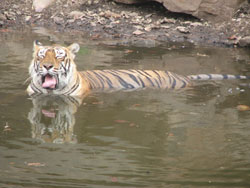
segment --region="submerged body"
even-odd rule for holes
[[[64,95],[77,96],[84,95],[91,91],[100,91],[131,90],[149,88],[172,89],[178,89],[187,87],[192,84],[192,80],[227,79],[247,79],[250,77],[244,76],[225,75],[215,74],[207,74],[184,76],[167,71],[155,70],[95,70],[78,72],[74,60],[75,55],[80,49],[79,45],[75,43],[67,47],[55,45],[56,46],[42,46],[39,42],[35,41],[34,44],[34,48],[33,59],[30,64],[29,71],[31,78],[31,82],[28,87],[27,90],[30,95],[37,93],[48,93]]]

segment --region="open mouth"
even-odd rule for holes
[[[49,74],[44,75],[46,76],[42,76],[42,87],[45,89],[56,89],[57,83],[57,79],[56,77]]]

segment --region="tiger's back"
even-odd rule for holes
[[[131,69],[129,70],[98,70],[84,71],[80,72],[82,77],[89,82],[89,86],[91,90],[104,90],[102,91],[111,90],[131,90],[147,88],[173,89],[177,89],[184,88],[191,84],[190,79],[184,76],[179,75],[168,71],[150,70],[135,70]]]

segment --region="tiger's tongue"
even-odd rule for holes
[[[56,79],[53,77],[49,75],[47,75],[46,74],[45,79],[42,85],[43,88],[49,88],[54,89],[56,86]]]

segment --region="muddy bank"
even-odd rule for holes
[[[141,46],[152,47],[165,42],[186,42],[197,45],[209,45],[233,47],[241,46],[242,47],[250,46],[250,5],[246,2],[236,13],[232,19],[226,22],[216,23],[207,22],[188,15],[182,14],[172,13],[166,10],[161,4],[150,2],[145,4],[133,5],[127,5],[116,3],[112,1],[102,0],[70,0],[58,0],[48,7],[39,12],[35,11],[32,7],[32,0],[22,0],[18,1],[12,0],[2,0],[0,7],[0,32],[7,28],[13,29],[17,29],[25,27],[33,27],[42,26],[60,32],[71,32],[74,34],[86,35],[94,40],[112,39],[112,44],[132,45]]]

